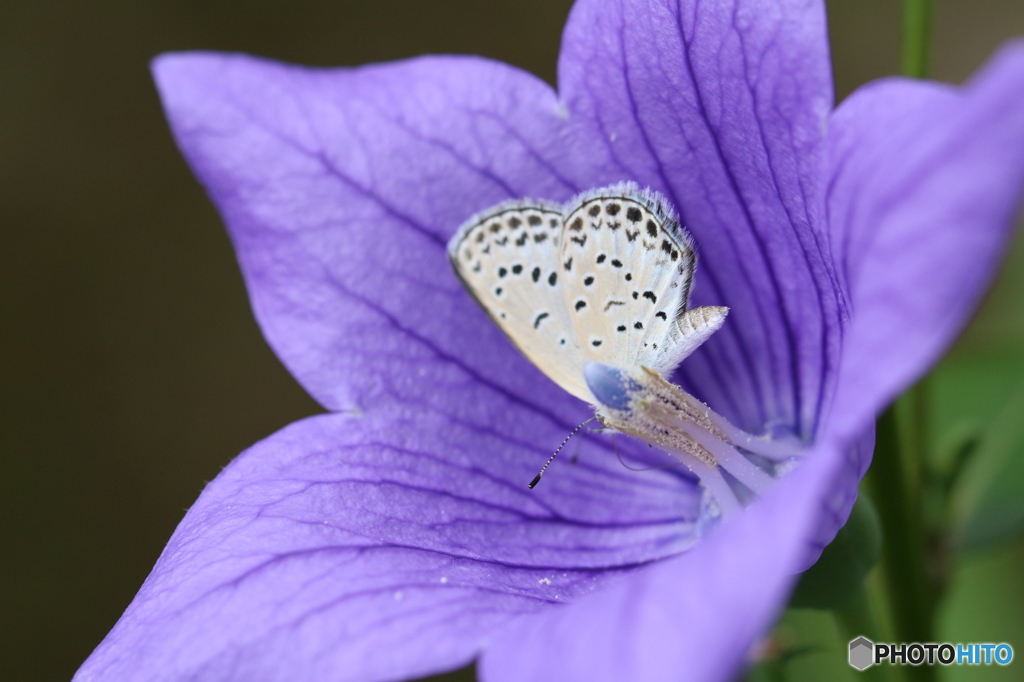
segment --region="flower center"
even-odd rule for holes
[[[589,388],[598,402],[595,415],[604,426],[638,438],[663,450],[677,459],[699,478],[725,516],[742,509],[742,501],[763,493],[776,477],[788,470],[788,464],[801,454],[796,445],[753,435],[741,430],[682,389],[668,381],[657,372],[646,367],[634,373],[591,361],[585,366],[584,375]]]

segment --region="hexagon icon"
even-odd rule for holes
[[[849,664],[857,670],[862,671],[869,667],[873,664],[873,651],[874,643],[862,636],[849,643]]]

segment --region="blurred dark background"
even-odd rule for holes
[[[217,216],[172,143],[148,71],[148,60],[162,51],[198,49],[241,51],[309,65],[353,65],[430,53],[475,53],[516,64],[553,83],[561,30],[571,4],[568,0],[337,0],[159,1],[95,0],[87,2],[4,2],[0,10],[0,528],[0,673],[4,680],[66,680],[115,622],[147,574],[178,521],[203,487],[238,452],[293,420],[319,411],[268,350],[251,316],[231,248]],[[952,395],[977,409],[975,396],[1008,395],[1024,369],[1024,254],[1018,243],[992,296],[947,363]],[[1024,597],[1020,590],[1024,551],[1020,539],[972,554],[962,565],[946,618],[957,637],[979,641],[1012,641],[1024,655]],[[1024,32],[1024,3],[1019,0],[936,0],[932,73],[937,79],[962,82],[1000,42]],[[896,0],[834,0],[829,6],[838,97],[865,81],[898,72],[900,7]],[[991,376],[998,389],[976,377]]]

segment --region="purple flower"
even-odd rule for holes
[[[728,679],[783,605],[794,573],[806,567],[845,519],[870,458],[873,420],[881,408],[941,355],[993,275],[1024,185],[1024,45],[1008,46],[962,89],[895,78],[867,85],[833,111],[823,3],[811,1],[580,0],[566,27],[557,93],[527,73],[477,57],[430,57],[353,69],[304,69],[237,55],[185,53],[158,58],[154,72],[178,143],[230,228],[259,322],[282,361],[329,413],[295,423],[243,453],[208,486],[182,522],[131,606],[76,676],[76,680],[392,680],[447,670],[477,659],[484,680],[611,680]],[[630,472],[619,465],[606,437],[587,437],[577,466],[559,463],[535,492],[525,486],[561,438],[592,411],[558,389],[518,354],[464,292],[446,263],[445,242],[464,218],[504,199],[528,196],[561,201],[582,190],[624,180],[651,187],[670,198],[701,248],[695,303],[730,306],[726,326],[682,366],[674,379],[742,428],[797,436],[811,445],[805,462],[748,509],[700,540],[700,494],[693,480],[677,470]]]

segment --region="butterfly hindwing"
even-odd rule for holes
[[[564,303],[564,280],[558,266],[559,249],[563,231],[563,213],[560,205],[543,202],[515,201],[500,204],[472,218],[463,225],[448,244],[449,257],[459,278],[500,329],[529,360],[564,389],[583,400],[592,401],[583,377],[581,355]]]
[[[566,305],[584,359],[622,368],[648,367],[667,374],[679,363],[672,349],[680,336],[678,322],[687,309],[696,260],[692,241],[671,210],[653,192],[638,189],[632,182],[594,190],[579,196],[565,211],[565,232],[560,249],[560,267],[565,280]]]

